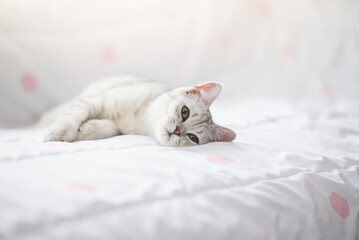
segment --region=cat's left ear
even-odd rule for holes
[[[195,86],[186,93],[198,94],[200,98],[201,98],[203,102],[209,106],[217,97],[221,91],[222,87],[220,84],[216,83],[207,83],[197,86]]]
[[[214,141],[224,142],[228,142],[232,141],[236,138],[236,134],[231,130],[227,128],[217,125],[216,124],[214,130],[213,128]]]

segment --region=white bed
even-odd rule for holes
[[[324,240],[331,239],[359,240],[359,1],[295,0],[175,0],[169,1],[89,0],[0,0],[0,240],[149,240],[153,239],[210,240],[244,239],[255,240]],[[211,81],[223,84],[223,91],[211,108],[215,122],[233,129],[238,135],[233,143],[215,143],[189,148],[169,148],[158,146],[152,138],[141,136],[120,136],[104,140],[69,143],[53,142],[43,144],[40,131],[10,128],[30,125],[47,109],[76,96],[92,81],[111,74],[134,74],[165,83],[170,87],[188,86]]]
[[[254,101],[229,101],[220,101],[213,106],[212,112],[217,122],[228,126],[235,130],[237,137],[233,143],[213,143],[196,147],[180,148],[161,147],[153,139],[143,136],[119,136],[102,140],[68,143],[58,142],[42,143],[40,130],[0,130],[0,238],[5,240],[40,239],[188,239],[349,239],[359,239],[359,110],[358,101],[312,101],[288,101],[281,99],[264,99]]]

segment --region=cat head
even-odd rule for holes
[[[192,146],[217,141],[223,141],[228,142],[233,140],[236,136],[232,130],[218,125],[213,122],[209,107],[219,94],[222,88],[218,83],[206,83],[198,86],[179,88],[170,91],[160,96],[158,100],[162,104],[159,123],[156,128],[155,133],[155,137],[160,144],[166,146],[177,146],[175,147]]]

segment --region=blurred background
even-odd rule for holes
[[[156,0],[141,1],[136,0],[0,0],[0,127],[15,127],[33,123],[43,111],[80,93],[89,82],[112,74],[137,74],[166,83],[172,87],[191,85],[203,82],[215,81],[225,85],[220,99],[244,99],[261,97],[308,98],[354,98],[359,96],[359,0],[175,0],[164,1]]]

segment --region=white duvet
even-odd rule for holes
[[[213,143],[196,147],[182,148],[160,147],[152,138],[141,136],[120,136],[104,140],[69,143],[56,142],[42,143],[40,131],[26,130],[0,130],[0,239],[12,240],[89,239],[237,239],[359,239],[359,101],[289,101],[265,100],[217,102],[212,109],[214,120],[235,130],[238,138],[232,143]]]

